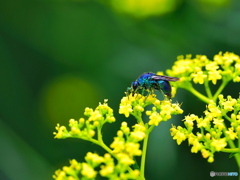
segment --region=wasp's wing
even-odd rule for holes
[[[150,77],[152,78],[150,79],[155,80],[159,80],[172,81],[177,81],[180,79],[176,77],[164,76],[158,75],[154,75]]]

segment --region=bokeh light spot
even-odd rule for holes
[[[54,126],[58,123],[63,124],[67,124],[69,119],[73,118],[77,119],[83,116],[83,114],[85,107],[93,107],[97,106],[99,99],[98,100],[100,90],[92,83],[79,77],[71,75],[66,75],[57,78],[53,80],[43,89],[41,99],[40,108],[43,114],[43,117],[50,126]]]
[[[115,10],[121,13],[125,13],[139,18],[145,18],[151,16],[156,16],[161,15],[166,13],[171,12],[175,9],[177,5],[177,1],[175,0],[150,0],[152,1],[146,0],[112,0],[112,5]]]

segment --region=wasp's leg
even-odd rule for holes
[[[136,92],[137,95],[136,96],[137,99],[139,93],[140,94],[142,95],[143,90],[140,86],[136,88],[133,93],[133,97],[134,96]],[[141,89],[141,93],[139,92]]]
[[[125,93],[127,97],[128,96],[131,94],[132,88],[130,87],[128,87]]]
[[[150,95],[154,94],[154,89],[147,89],[147,91],[146,89],[147,93],[144,99],[144,104],[149,96]]]
[[[129,97],[132,93],[132,97],[134,94],[134,90],[130,87],[128,87],[125,93],[126,95],[126,97],[128,97],[129,100]]]

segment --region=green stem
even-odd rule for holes
[[[209,86],[209,81],[204,81],[204,84],[207,95],[209,99],[212,99],[213,98],[211,90]]]
[[[146,154],[147,147],[149,134],[146,134],[146,137],[144,138],[143,147],[141,160],[140,171],[141,176],[145,177],[144,176],[145,172],[145,168]]]
[[[228,116],[225,114],[224,116],[226,119],[227,120],[230,122],[232,122],[232,119]]]
[[[225,148],[221,151],[223,152],[232,153],[236,153],[234,156],[236,161],[238,165],[238,168],[240,168],[240,151],[239,149],[240,145],[240,141],[238,138],[238,147],[237,149],[234,143],[231,139],[227,139],[229,140],[227,141],[229,146],[230,146],[230,150],[229,148]],[[226,133],[227,132],[223,131],[225,137],[227,137]],[[238,133],[238,137],[240,137],[240,133]]]
[[[219,95],[225,87],[229,81],[225,80],[224,79],[222,83],[216,92],[213,97],[214,102],[216,102],[217,99]]]
[[[98,139],[96,140],[94,139],[96,142],[93,143],[97,144],[107,151],[107,152],[117,159],[116,155],[112,153],[112,151],[104,142],[102,138],[101,128],[103,127],[98,127],[97,131],[98,135]]]
[[[146,137],[144,138],[143,145],[142,155],[141,159],[140,172],[141,176],[144,177],[145,170],[146,154],[147,150],[147,146],[148,142],[149,134],[155,126],[151,126],[146,133]]]
[[[189,86],[187,90],[189,91],[201,100],[207,103],[208,104],[210,100],[209,98],[200,93],[191,86],[190,87]]]
[[[236,154],[234,155],[236,156],[234,156],[238,165],[239,171],[240,173],[240,149],[239,151],[240,145],[240,139],[238,138],[238,148],[239,152]],[[238,132],[238,136],[239,138],[240,136],[240,132]]]
[[[90,139],[89,141],[95,144],[100,146],[110,154],[114,157],[116,158],[117,157],[113,154],[111,149],[106,145],[105,144],[103,141],[98,139],[99,140],[94,139]]]
[[[222,152],[229,153],[239,153],[239,149],[237,148],[225,148],[221,150]]]
[[[143,122],[141,114],[133,113],[129,113],[135,117],[138,123],[143,123]]]

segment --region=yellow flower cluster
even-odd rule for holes
[[[143,112],[145,107],[151,104],[155,101],[157,100],[156,96],[155,94],[151,94],[147,96],[144,96],[140,94],[135,93],[133,96],[133,94],[129,94],[129,95],[122,98],[121,101],[119,109],[119,114],[123,114],[126,116],[124,117],[129,117],[130,114],[136,116],[142,113]]]
[[[99,156],[98,154],[94,153],[88,152],[85,158],[86,162],[80,163],[78,162],[74,159],[70,161],[70,166],[64,166],[61,170],[57,170],[53,176],[54,179],[59,180],[68,180],[91,179],[95,179],[99,174],[99,176],[111,179],[137,179],[138,175],[140,174],[138,170],[128,171],[127,167],[120,163],[115,164],[113,157],[109,154],[107,153],[103,156]]]
[[[222,79],[227,81],[232,80],[235,82],[240,82],[240,60],[239,56],[232,53],[227,52],[223,54],[221,51],[220,53],[214,56],[213,60],[209,60],[205,55],[198,55],[194,58],[193,59],[191,55],[183,56],[179,56],[177,61],[173,65],[172,69],[167,71],[167,74],[174,77],[181,77],[180,81],[173,84],[186,89],[186,85],[185,82],[192,81],[196,84],[204,84],[204,82],[206,82],[210,81],[214,84],[216,84],[218,80]]]
[[[140,149],[140,145],[138,142],[143,140],[146,135],[146,130],[145,126],[138,124],[137,124],[134,126],[132,131],[131,132],[129,127],[128,127],[126,122],[124,122],[121,124],[121,128],[117,133],[117,137],[115,137],[113,142],[110,146],[113,150],[113,152],[118,158],[122,163],[122,164],[131,165],[135,163],[133,159],[133,156],[141,156],[142,152]]]
[[[65,126],[60,126],[58,123],[56,127],[57,132],[54,132],[55,138],[62,139],[66,138],[71,137],[79,138],[87,140],[90,139],[96,134],[95,131],[96,128],[101,128],[106,122],[111,123],[115,121],[115,118],[113,114],[113,110],[108,106],[107,101],[106,99],[103,104],[100,103],[98,107],[94,110],[91,108],[85,108],[85,110],[84,115],[88,117],[87,119],[81,118],[78,121],[74,119],[69,119],[69,125],[70,129],[69,132]]]
[[[146,115],[149,116],[149,120],[148,124],[158,126],[161,121],[166,121],[170,119],[171,119],[172,115],[181,114],[183,113],[183,111],[178,103],[171,103],[171,101],[166,101],[168,100],[163,101],[155,100],[157,101],[153,102],[154,107],[150,110],[146,111]]]
[[[95,179],[98,175],[112,179],[136,179],[140,174],[139,170],[135,170],[130,168],[131,165],[135,164],[134,156],[142,156],[142,151],[140,148],[140,142],[145,138],[147,129],[144,125],[140,124],[136,124],[131,128],[128,127],[126,122],[123,122],[120,129],[117,133],[117,137],[115,137],[109,148],[103,142],[101,129],[103,125],[107,122],[111,123],[115,121],[113,114],[113,110],[107,105],[107,101],[106,99],[102,105],[101,102],[94,111],[92,108],[86,108],[84,114],[87,118],[80,118],[78,121],[73,119],[69,119],[69,123],[70,131],[64,126],[57,125],[55,134],[55,138],[78,138],[90,141],[98,145],[103,147],[108,153],[103,156],[103,157],[91,152],[87,153],[85,158],[86,162],[80,163],[76,163],[76,160],[69,161],[71,165],[55,172],[54,178],[59,180],[68,179],[82,179],[79,177],[84,177],[84,179]],[[154,98],[150,95],[147,99],[139,94],[136,101],[133,97],[132,101],[135,106],[133,106],[133,112],[138,113],[142,111],[140,107],[146,106],[146,103],[152,103]],[[97,134],[97,138],[93,137]]]
[[[137,119],[141,119],[144,108],[149,105],[153,105],[152,110],[150,110],[146,111],[146,115],[149,116],[149,120],[148,124],[157,126],[161,121],[166,121],[171,118],[171,115],[179,114],[183,113],[183,111],[178,103],[172,103],[171,101],[167,100],[161,101],[157,99],[155,94],[150,95],[146,96],[142,96],[141,94],[133,94],[135,95],[130,94],[129,96],[123,97],[120,104],[119,113],[123,114],[127,117],[129,117],[130,113],[132,115]]]
[[[81,163],[79,163],[74,159],[72,160],[70,160],[70,166],[64,166],[61,171],[60,169],[56,171],[55,170],[55,175],[53,175],[53,178],[57,180],[66,180],[64,179],[71,180],[78,180],[79,178],[78,179],[78,174],[79,174],[82,168],[82,167]]]
[[[184,123],[187,128],[173,126],[170,130],[174,140],[176,140],[179,146],[184,140],[188,139],[189,145],[192,145],[191,152],[194,153],[201,151],[203,157],[208,158],[208,162],[214,162],[214,153],[218,151],[223,151],[229,145],[230,148],[235,148],[233,140],[237,139],[240,132],[240,98],[236,99],[232,98],[231,96],[227,96],[225,99],[222,94],[218,96],[219,101],[218,104],[212,101],[208,104],[207,108],[204,112],[205,116],[203,117],[199,117],[193,114],[185,116]],[[226,124],[226,120],[230,124],[229,129]]]

